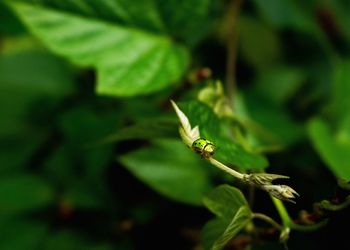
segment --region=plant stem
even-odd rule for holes
[[[271,196],[271,198],[280,216],[284,226],[286,227],[290,227],[292,223],[292,221],[289,215],[287,210],[284,205],[282,201],[278,199]]]
[[[281,218],[284,227],[287,227],[297,231],[308,232],[316,231],[327,223],[327,220],[324,220],[318,223],[310,225],[302,225],[294,223],[290,217],[287,210],[284,205],[282,201],[277,199],[273,197],[271,197],[274,204]]]
[[[241,8],[242,0],[231,0],[228,7],[227,14],[227,27],[228,31],[227,36],[227,48],[226,71],[226,85],[228,93],[227,95],[230,101],[231,105],[236,91],[236,65],[238,33],[237,30],[237,25],[240,8]]]
[[[209,160],[208,161],[215,166],[231,175],[237,178],[242,180],[243,178],[243,174],[240,173],[232,169],[218,161],[211,157],[207,159]]]
[[[260,213],[254,213],[253,216],[253,218],[257,218],[263,220],[268,223],[270,224],[277,229],[281,231],[282,229],[283,231],[283,226],[278,223],[270,217],[264,214]]]

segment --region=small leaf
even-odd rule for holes
[[[241,206],[247,206],[248,204],[245,198],[240,190],[234,187],[225,184],[217,187],[207,195],[204,197],[203,201],[205,205],[208,209],[219,217],[229,221],[236,213]]]
[[[241,206],[237,211],[232,219],[232,220],[215,219],[208,222],[204,227],[202,233],[203,244],[205,250],[220,250],[224,248],[226,244],[242,230],[247,224],[251,219],[251,212],[249,208],[245,206]]]
[[[238,167],[243,170],[253,170],[260,171],[264,169],[264,168],[268,166],[268,162],[266,158],[262,155],[258,154],[250,153],[243,149],[243,147],[235,143],[231,140],[224,138],[219,138],[217,141],[218,148],[215,157],[216,159],[216,156],[219,160],[231,165]]]
[[[214,158],[219,158],[217,159],[226,163],[234,165],[245,170],[249,169],[260,170],[264,169],[268,164],[268,163],[265,157],[261,155],[250,153],[243,149],[243,147],[227,137],[224,133],[224,127],[221,121],[213,112],[208,106],[202,103],[195,101],[190,101],[192,102],[181,103],[180,106],[183,111],[189,118],[191,125],[194,126],[198,125],[200,132],[201,136],[209,140],[214,142],[217,147],[217,151],[214,156]]]
[[[343,179],[350,180],[350,144],[343,143],[336,140],[327,124],[319,118],[315,118],[309,122],[308,127],[308,132],[312,142],[315,148],[318,152],[323,160],[327,163],[327,165],[336,176]]]
[[[206,169],[208,166],[205,161],[201,161],[200,158],[189,149],[181,142],[177,140],[164,139],[155,142],[154,146],[137,150],[120,157],[119,161],[138,178],[160,193],[172,199],[194,205],[200,205],[203,194],[209,190],[211,186]]]
[[[215,142],[217,138],[221,136],[222,132],[221,131],[221,123],[218,117],[212,112],[211,108],[204,104],[200,102],[196,101],[192,101],[179,104],[180,108],[185,114],[188,118],[190,122],[191,127],[199,126],[200,133],[201,137],[204,137],[209,140]]]
[[[53,191],[49,185],[45,181],[38,177],[30,175],[18,175],[20,176],[4,177],[0,178],[0,212],[10,213],[27,212],[35,210],[46,206],[50,204],[54,197]]]

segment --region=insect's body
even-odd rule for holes
[[[208,158],[212,156],[215,153],[216,147],[212,142],[208,140],[203,138],[198,138],[200,139],[195,140],[192,145],[192,150],[199,154],[204,158]]]

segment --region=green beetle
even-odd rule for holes
[[[216,147],[212,142],[204,138],[199,138],[192,143],[192,150],[199,154],[204,158],[210,158],[215,153]]]

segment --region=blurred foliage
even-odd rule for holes
[[[199,126],[202,135],[217,145],[216,158],[243,172],[274,172],[291,176],[294,187],[302,195],[294,207],[286,206],[295,220],[310,222],[300,215],[322,199],[323,209],[337,211],[327,227],[310,235],[292,234],[288,244],[291,249],[329,249],[347,242],[346,232],[339,229],[349,220],[349,193],[346,188],[336,189],[337,180],[350,181],[350,19],[350,3],[342,0],[326,1],[259,0],[243,1],[237,20],[236,72],[237,90],[232,100],[226,98],[225,66],[228,34],[231,1],[197,0],[100,0],[92,1],[70,0],[0,0],[0,250],[69,249],[107,250],[114,249],[216,249],[246,249],[284,249],[277,243],[279,234],[268,234],[267,226],[251,221],[253,211],[266,212],[274,218],[279,217],[265,193],[257,191],[253,200],[252,192],[193,153],[180,141],[175,113],[171,109],[169,100],[174,99],[189,117],[191,124]],[[212,78],[202,74],[202,68],[211,69]],[[213,79],[222,79],[223,86],[216,86]],[[254,225],[259,228],[254,237],[250,234]],[[216,215],[214,220],[204,206]],[[234,184],[237,188],[226,185],[215,186],[224,183]]]

